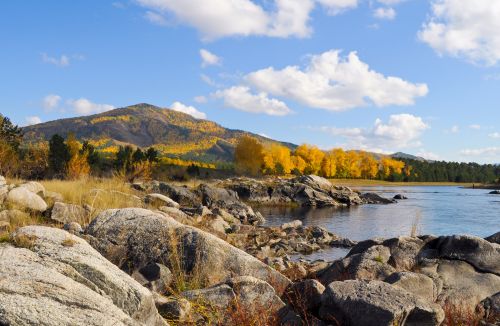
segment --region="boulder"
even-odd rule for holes
[[[252,276],[270,283],[276,288],[277,292],[281,294],[290,282],[287,278],[250,255],[232,246],[215,236],[196,228],[184,225],[176,221],[171,217],[143,209],[134,208],[107,210],[95,218],[88,227],[86,231],[90,238],[91,244],[107,258],[125,270],[131,272],[152,262],[163,263],[169,268],[173,265],[182,267],[184,274],[196,274],[202,284],[207,286],[214,285],[236,276]]]
[[[185,213],[181,210],[177,208],[171,207],[163,206],[159,208],[159,211],[165,213],[179,222],[185,224],[190,224],[192,221],[191,217]]]
[[[76,222],[70,222],[65,224],[64,223],[63,229],[72,234],[79,235],[83,233],[83,230],[80,224]]]
[[[429,243],[429,248],[435,248],[438,257],[448,259],[466,261],[477,269],[481,271],[500,275],[500,245],[488,241],[477,237],[466,235],[453,235],[440,237]]]
[[[45,197],[46,191],[44,187],[41,183],[33,181],[29,181],[31,182],[22,183],[24,184],[19,185],[19,187],[24,188],[42,197]]]
[[[328,267],[322,271],[318,272],[318,279],[322,284],[327,285],[334,281],[351,280],[357,279],[362,280],[383,280],[396,271],[388,262],[390,258],[390,253],[389,248],[381,245],[377,245],[372,247],[360,254],[356,254],[340,260],[335,261]]]
[[[25,209],[37,212],[45,212],[47,209],[47,205],[41,197],[35,193],[30,191],[25,187],[18,187],[10,190],[6,198],[6,202],[11,205],[17,208],[21,209]]]
[[[322,302],[319,313],[321,319],[343,325],[389,326],[398,325],[440,325],[444,318],[444,313],[439,305],[426,302],[404,290],[379,281],[367,281],[352,280],[341,282],[334,282],[328,285],[322,297]]]
[[[4,186],[0,186],[0,205],[3,204],[4,201],[7,196],[7,195],[9,191],[9,187],[5,185]]]
[[[297,228],[302,226],[302,221],[298,220],[295,220],[290,222],[282,224],[281,227],[284,230]]]
[[[286,290],[285,295],[286,300],[298,311],[316,311],[320,307],[321,303],[322,295],[325,290],[325,287],[321,283],[316,280],[310,279],[305,280],[294,283]]]
[[[40,226],[30,226],[21,228],[13,234],[12,241],[15,245],[5,243],[0,245],[0,319],[0,324],[5,325],[142,325],[167,325],[158,313],[151,293],[103,257],[85,241],[62,230]]]
[[[179,204],[170,198],[164,195],[160,194],[149,194],[144,199],[145,203],[158,207],[164,206],[176,208],[178,209],[180,206]]]
[[[73,222],[82,223],[89,220],[90,212],[78,205],[62,203],[63,202],[55,202],[51,212],[51,219],[58,222],[63,223],[68,223]]]
[[[498,232],[485,238],[485,240],[486,240],[492,243],[500,244],[500,232]]]
[[[483,311],[483,318],[491,325],[500,325],[500,292],[494,295],[483,300],[480,304],[478,308]]]
[[[44,199],[48,202],[53,204],[57,202],[64,202],[64,197],[59,193],[50,191],[46,191],[44,197]]]
[[[397,272],[390,275],[385,281],[386,282],[395,286],[397,286],[429,302],[434,302],[437,298],[437,289],[435,284],[433,280],[429,277],[423,274],[416,273],[410,272]]]
[[[394,196],[393,199],[398,200],[404,200],[408,199],[407,197],[401,194],[398,194]]]
[[[388,247],[390,251],[390,258],[388,262],[389,264],[398,270],[412,270],[417,263],[417,257],[419,253],[424,246],[426,241],[416,237],[401,236],[401,237],[389,239],[382,242],[382,245]]]
[[[162,182],[159,182],[158,184],[152,187],[152,190],[159,193],[167,196],[182,206],[193,207],[197,206],[201,204],[201,200],[196,194],[186,187],[173,185]]]
[[[191,303],[187,300],[185,298],[169,297],[168,298],[160,296],[156,298],[156,306],[161,316],[170,321],[174,321],[178,323],[185,323],[196,322],[191,315],[192,307]]]
[[[432,277],[437,277],[442,284],[437,288],[440,289],[437,301],[443,304],[448,303],[454,305],[458,305],[473,312],[478,303],[500,291],[500,277],[494,274],[477,271],[474,267],[466,262],[453,260],[452,261],[441,259],[435,263],[420,268],[420,272]]]
[[[231,319],[233,312],[243,314],[247,316],[253,316],[264,313],[269,316],[276,315],[285,305],[273,288],[268,283],[250,276],[243,276],[230,279],[225,283],[208,288],[183,292],[181,296],[189,300],[192,304],[214,309],[219,317],[219,325],[234,325],[235,321]]]
[[[0,175],[0,187],[2,187],[6,185],[7,183],[5,177],[4,177]]]
[[[363,201],[364,202],[368,204],[387,204],[396,203],[396,200],[394,199],[388,199],[381,196],[375,193],[365,193],[360,196]]]
[[[498,195],[500,195],[500,190],[494,190],[490,192],[489,193],[489,194]]]
[[[174,279],[172,272],[165,266],[161,264],[157,263],[151,263],[132,273],[132,277],[142,285],[146,287],[152,291],[156,293],[161,294],[169,293],[171,289],[170,286]]]

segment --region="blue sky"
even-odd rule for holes
[[[2,78],[0,112],[22,125],[99,112],[143,102],[179,110],[215,121],[227,127],[246,130],[289,142],[316,144],[322,148],[343,147],[385,152],[401,151],[435,159],[500,163],[500,34],[500,2],[493,0],[462,1],[457,0],[227,0],[35,1],[0,1],[0,70]]]

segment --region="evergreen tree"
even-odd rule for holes
[[[154,163],[159,161],[159,152],[153,147],[149,147],[145,154],[146,159],[151,163]]]
[[[16,151],[17,151],[21,143],[23,137],[22,133],[21,128],[11,122],[9,118],[4,116],[0,114],[0,141],[4,142],[10,146]]]
[[[71,158],[69,149],[65,142],[64,138],[57,134],[52,136],[49,142],[49,167],[52,172],[56,175],[60,176],[64,175],[66,168],[68,163]]]

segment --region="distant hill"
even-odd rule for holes
[[[55,134],[66,136],[70,132],[74,133],[78,140],[88,140],[100,150],[106,152],[115,152],[119,145],[129,145],[141,147],[147,147],[154,146],[169,157],[206,162],[219,162],[223,163],[232,161],[236,142],[242,135],[250,135],[257,138],[264,143],[280,143],[294,150],[295,144],[278,142],[246,131],[227,129],[212,121],[197,119],[187,114],[147,104],[138,104],[94,115],[57,120],[30,126],[23,128],[26,140],[48,140]]]
[[[391,155],[389,155],[393,158],[398,159],[409,159],[417,161],[426,162],[433,162],[432,160],[428,160],[422,157],[417,156],[401,152],[398,152]]]

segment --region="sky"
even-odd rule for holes
[[[500,17],[500,0],[121,0],[27,1],[0,1],[0,112],[22,126],[57,119],[98,113],[139,103],[147,103],[188,113],[197,118],[212,120],[228,128],[245,130],[283,141],[314,144],[323,149],[338,147],[386,153],[401,151],[430,159],[500,164]]]

